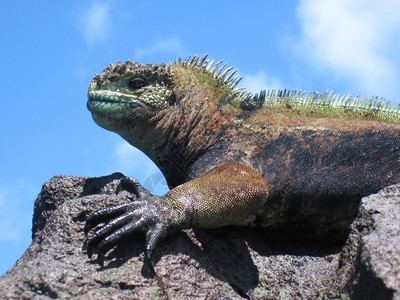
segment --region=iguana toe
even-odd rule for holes
[[[87,219],[84,231],[89,236],[86,241],[87,253],[90,259],[95,252],[98,256],[97,259],[100,265],[103,265],[106,253],[116,245],[120,239],[132,233],[141,231],[146,233],[146,243],[145,254],[146,260],[151,262],[153,258],[153,253],[157,244],[167,233],[173,227],[169,217],[169,208],[165,202],[159,201],[160,197],[154,196],[150,196],[140,200],[110,207],[93,212]],[[91,230],[94,233],[90,234]]]

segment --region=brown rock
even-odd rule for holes
[[[116,195],[116,189],[123,175],[118,173],[98,178],[57,176],[45,183],[36,201],[33,222],[33,242],[14,267],[0,278],[0,295],[5,298],[144,299],[162,298],[169,299],[258,299],[301,298],[305,299],[350,297],[356,299],[400,299],[399,275],[400,231],[399,221],[400,211],[400,185],[389,187],[377,194],[363,199],[359,214],[352,226],[352,231],[345,245],[337,246],[321,244],[290,233],[230,227],[213,230],[189,230],[171,235],[158,247],[155,255],[157,276],[151,279],[143,266],[143,235],[127,237],[107,256],[104,268],[88,259],[83,250],[84,238],[83,227],[86,216],[90,211],[119,203],[134,200],[135,196],[125,191]]]

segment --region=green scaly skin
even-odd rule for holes
[[[105,129],[116,132],[132,145],[146,153],[157,165],[164,174],[171,189],[165,196],[159,197],[143,192],[139,201],[100,210],[89,216],[85,228],[86,233],[96,227],[95,233],[88,239],[88,254],[97,253],[101,264],[106,252],[117,243],[121,236],[133,231],[141,230],[146,232],[146,257],[151,262],[154,249],[158,241],[172,231],[190,227],[213,228],[229,225],[279,227],[321,240],[332,242],[343,242],[348,232],[348,226],[354,217],[361,197],[375,192],[386,186],[400,181],[400,107],[390,106],[389,102],[375,98],[341,97],[328,92],[307,94],[295,91],[264,91],[253,95],[235,87],[240,80],[231,69],[209,60],[196,56],[164,65],[143,65],[129,61],[106,67],[101,75],[96,74],[89,88],[87,105],[96,123]]]

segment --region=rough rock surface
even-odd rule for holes
[[[83,232],[84,220],[89,211],[111,205],[136,199],[134,195],[124,191],[117,195],[116,190],[123,174],[115,174],[99,178],[57,176],[45,183],[36,201],[33,222],[33,242],[14,267],[0,278],[0,295],[5,298],[29,299],[35,298],[126,299],[281,299],[335,299],[339,298],[366,299],[400,299],[400,185],[392,186],[362,200],[359,214],[354,222],[346,244],[337,246],[320,244],[289,233],[230,227],[214,230],[189,230],[169,236],[158,248],[155,255],[157,276],[152,278],[143,266],[143,235],[131,236],[109,253],[103,267],[88,259],[82,248],[85,237]]]

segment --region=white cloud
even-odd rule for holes
[[[83,13],[81,20],[83,32],[87,43],[90,45],[96,42],[105,40],[109,37],[111,29],[111,25],[110,10],[109,6],[105,3],[96,2]]]
[[[298,8],[301,25],[301,38],[300,45],[304,55],[309,56],[310,61],[320,68],[333,71],[335,77],[346,78],[351,83],[361,89],[372,94],[379,93],[393,94],[398,87],[399,77],[399,62],[394,59],[399,51],[400,21],[398,14],[400,10],[400,2],[396,0],[384,0],[380,1],[368,0],[355,0],[351,1],[345,0],[302,0]]]
[[[140,48],[142,47],[136,47],[135,50],[135,56],[140,58],[142,57],[149,56],[160,53],[171,53],[175,54],[175,55],[183,52],[184,51],[184,47],[182,43],[179,39],[172,37],[168,38],[161,39],[157,41],[152,45],[148,47]]]
[[[252,75],[248,74],[243,76],[243,78],[241,82],[240,81],[240,86],[245,87],[247,91],[249,91],[253,93],[257,93],[261,91],[261,90],[265,90],[272,89],[277,90],[282,88],[282,85],[279,79],[268,75],[262,70],[259,70],[256,74]]]

